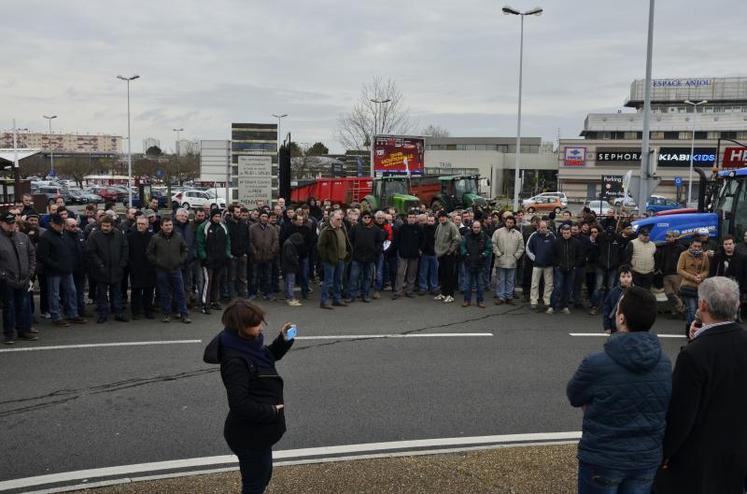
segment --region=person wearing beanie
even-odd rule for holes
[[[209,221],[200,226],[197,232],[198,255],[203,269],[203,289],[201,294],[202,314],[210,314],[210,309],[220,310],[221,306],[218,301],[220,294],[220,281],[223,276],[228,261],[231,257],[230,237],[227,228],[221,221],[221,212],[218,208],[210,211]]]

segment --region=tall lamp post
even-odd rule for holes
[[[521,117],[522,95],[523,71],[523,49],[524,17],[530,15],[538,16],[543,13],[543,9],[538,7],[522,12],[513,8],[508,6],[504,6],[501,11],[506,15],[519,15],[521,20],[519,80],[517,121],[517,132],[515,158],[514,191],[513,206],[513,210],[517,212],[519,205],[520,181],[520,166],[521,144]]]
[[[277,118],[278,123],[277,124],[277,136],[276,138],[277,164],[279,168],[280,162],[279,158],[281,133],[280,131],[281,123],[281,119],[286,117],[289,115],[284,113],[282,114],[272,114],[273,117]]]
[[[132,206],[132,164],[131,141],[130,107],[130,82],[141,77],[136,74],[135,75],[129,76],[118,75],[117,78],[126,82],[127,84],[127,116],[128,138],[128,205]]]
[[[708,100],[702,100],[698,102],[694,102],[689,100],[685,100],[684,103],[693,107],[693,113],[691,131],[691,145],[689,169],[688,187],[688,191],[687,202],[690,203],[692,199],[693,166],[694,143],[695,137],[695,117],[697,113],[697,106],[704,104],[708,102]]]
[[[177,183],[181,186],[180,177],[179,154],[180,133],[185,129],[183,128],[175,128],[172,130],[176,133],[175,152],[176,163],[177,171]]]
[[[48,116],[43,114],[43,118],[48,120],[49,128],[49,133],[50,157],[50,176],[54,176],[54,159],[52,142],[52,120],[59,117],[56,115]]]

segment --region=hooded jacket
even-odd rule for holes
[[[128,244],[128,249],[130,261],[128,269],[132,287],[137,288],[154,287],[156,284],[155,270],[152,262],[147,254],[148,249],[154,235],[151,231],[140,232],[136,229],[131,231],[127,234]]]
[[[530,235],[526,248],[527,255],[533,262],[535,267],[541,268],[552,267],[554,264],[553,249],[554,242],[556,238],[554,234],[549,231],[543,236],[538,230]]]
[[[671,376],[671,363],[662,350],[657,335],[645,331],[628,333],[618,333],[612,336],[604,346],[604,352],[592,354],[585,358],[567,386],[567,396],[572,406],[577,407],[586,406],[577,457],[582,462],[616,469],[627,470],[655,468],[661,464],[663,453],[662,445],[666,424],[666,415],[672,391]]]
[[[5,282],[10,288],[17,289],[26,287],[30,279],[34,274],[36,269],[36,252],[27,235],[20,232],[12,232],[10,235],[0,230],[0,281]]]
[[[74,254],[69,243],[65,242],[64,231],[58,232],[51,228],[40,237],[37,249],[37,257],[39,262],[44,265],[44,273],[48,276],[64,276],[73,273]]]
[[[457,253],[461,243],[461,236],[458,228],[452,221],[448,220],[443,223],[439,222],[435,234],[434,250],[437,257],[442,257],[446,255],[451,255]]]
[[[350,232],[350,239],[353,249],[353,259],[359,262],[374,262],[383,251],[383,245],[386,235],[384,231],[376,226],[371,222],[370,226],[365,226],[361,223],[356,224]]]
[[[110,232],[105,234],[102,230],[98,229],[93,231],[89,237],[87,243],[87,250],[88,258],[91,263],[90,267],[93,278],[97,281],[112,284],[120,282],[124,276],[124,269],[127,265],[128,261],[128,247],[125,235],[114,227]]]
[[[553,245],[553,252],[554,266],[565,272],[573,270],[578,265],[578,259],[580,255],[579,250],[579,242],[573,237],[566,239],[561,235],[555,241]]]
[[[213,269],[222,267],[231,256],[230,243],[230,239],[227,228],[221,223],[215,223],[209,220],[200,224],[197,230],[197,235],[198,255],[202,263],[207,267]]]
[[[270,370],[253,358],[250,353],[233,347],[225,347],[224,330],[213,339],[204,351],[203,361],[212,364],[220,364],[221,377],[227,393],[229,411],[224,428],[224,437],[231,448],[262,448],[269,447],[276,443],[286,431],[286,424],[283,410],[276,410],[275,405],[284,404],[283,388],[284,384],[273,363],[280,360],[291,347],[294,340],[286,341],[281,334],[268,346],[259,345],[254,351],[264,351],[264,359],[271,362]],[[248,346],[257,343],[245,342]]]
[[[158,234],[153,235],[147,247],[147,255],[148,259],[154,266],[163,271],[172,272],[179,270],[187,258],[188,254],[188,248],[184,240],[180,234],[174,231],[168,237],[162,229]]]
[[[297,232],[290,235],[283,244],[281,256],[281,267],[284,273],[290,273],[294,274],[298,272],[300,268],[300,258],[299,251],[303,249],[304,240],[301,234]]]

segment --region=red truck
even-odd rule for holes
[[[372,177],[341,177],[339,178],[320,178],[310,183],[292,188],[290,200],[291,203],[298,204],[307,202],[309,198],[313,197],[319,201],[329,200],[333,203],[348,205],[354,202],[360,202],[363,198],[371,193],[372,187]]]

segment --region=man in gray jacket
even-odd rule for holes
[[[457,280],[456,262],[457,258],[457,252],[461,243],[461,236],[457,227],[454,223],[450,221],[446,212],[442,210],[438,214],[439,224],[436,229],[434,250],[438,259],[438,267],[439,283],[441,288],[441,292],[434,300],[450,303],[454,301],[454,296]]]
[[[35,251],[27,235],[16,230],[16,216],[10,212],[0,214],[0,296],[3,302],[3,321],[4,343],[9,345],[14,343],[16,331],[19,339],[32,341],[38,338],[31,328],[32,319],[30,307],[29,286],[31,277],[36,270],[36,260]]]
[[[493,251],[495,256],[496,276],[496,305],[500,305],[504,303],[513,304],[514,282],[517,264],[524,252],[524,242],[522,234],[515,227],[515,220],[513,216],[507,216],[503,227],[495,231],[492,237]]]
[[[167,216],[161,219],[160,231],[152,237],[148,245],[146,253],[148,259],[156,268],[157,283],[162,315],[162,322],[166,323],[170,322],[170,315],[172,311],[172,294],[179,314],[183,323],[191,323],[187,309],[181,267],[188,255],[188,248],[182,236],[174,230],[172,217]]]

